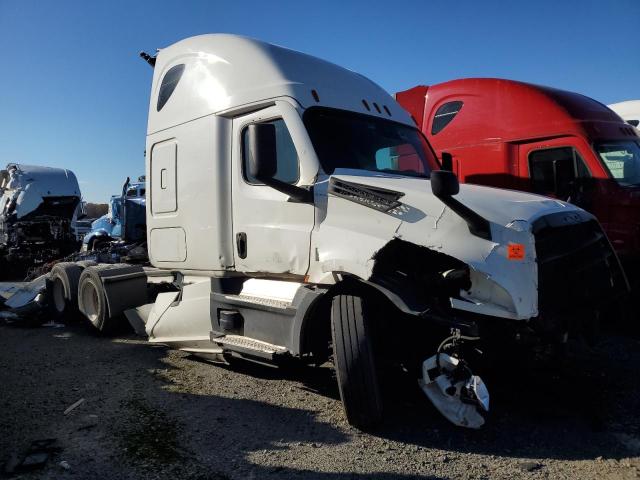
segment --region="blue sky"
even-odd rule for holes
[[[66,1],[0,0],[0,164],[14,162],[68,167],[77,173],[86,200],[103,202],[119,190],[125,177],[142,175],[148,95],[153,70],[136,56],[140,50],[153,51],[183,38],[201,33],[224,32],[243,34],[315,55],[362,73],[392,93],[419,84],[431,84],[455,78],[475,76],[505,77],[576,91],[606,103],[639,98],[640,56],[637,51],[640,0],[580,1],[421,0],[384,2],[368,1],[149,1]]]

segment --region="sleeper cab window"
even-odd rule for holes
[[[431,131],[431,135],[435,135],[445,128],[455,117],[462,107],[463,103],[462,101],[451,101],[453,102],[448,102],[440,106],[435,113],[433,120]]]
[[[169,69],[164,76],[159,90],[157,102],[157,111],[159,112],[167,102],[173,93],[185,69],[185,64],[180,64]]]
[[[277,168],[274,178],[282,182],[290,184],[296,184],[299,178],[299,162],[297,153],[293,142],[289,132],[283,119],[277,119],[262,123],[265,123],[274,125],[276,134],[276,146]],[[249,152],[248,129],[245,127],[242,133],[242,144],[243,174],[246,181],[251,184],[258,185],[263,183],[249,174]]]

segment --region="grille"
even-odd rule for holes
[[[556,214],[544,217],[534,223],[533,230],[536,240],[536,251],[538,264],[539,288],[539,308],[541,313],[554,312],[575,312],[584,309],[592,309],[612,300],[628,290],[626,278],[609,242],[597,221],[584,212]]]

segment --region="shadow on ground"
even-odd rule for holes
[[[67,460],[78,469],[69,474],[78,478],[152,478],[159,473],[180,478],[262,478],[266,476],[329,479],[389,478],[389,473],[321,473],[314,465],[325,465],[333,447],[343,446],[363,436],[343,423],[319,419],[317,411],[301,406],[293,408],[264,401],[264,395],[280,394],[278,383],[294,382],[307,391],[332,401],[336,409],[338,395],[332,372],[329,368],[280,370],[242,362],[232,367],[204,365],[182,358],[179,368],[167,361],[166,349],[135,341],[134,336],[115,341],[98,337],[78,325],[59,330],[0,327],[0,454],[24,449],[32,439],[58,437]],[[614,438],[616,433],[638,434],[640,352],[637,341],[611,337],[594,351],[576,354],[562,377],[510,375],[487,379],[492,395],[492,414],[487,425],[478,432],[453,427],[437,413],[412,382],[399,380],[388,388],[385,422],[371,437],[411,445],[419,448],[510,457],[570,459],[620,458],[628,454]],[[173,375],[195,383],[207,383],[207,388],[194,393],[170,380]],[[280,456],[293,445],[303,453],[298,464]],[[266,380],[266,390],[252,397],[251,379]],[[61,413],[81,396],[86,402],[68,417]],[[436,478],[410,473],[395,478]],[[240,374],[244,377],[239,387],[228,387]],[[191,365],[198,365],[196,380]]]
[[[523,371],[508,369],[485,377],[491,392],[491,412],[484,427],[479,430],[464,429],[453,426],[439,414],[410,378],[399,378],[385,385],[385,421],[370,435],[427,448],[447,449],[453,452],[525,458],[549,458],[567,460],[606,458],[618,459],[640,453],[623,447],[617,437],[628,435],[637,437],[640,433],[640,420],[636,413],[640,407],[640,341],[618,336],[608,336],[595,348],[574,344],[565,366],[561,370]],[[340,399],[331,368],[314,368],[281,370],[239,361],[237,365],[217,367],[259,378],[301,381],[306,390],[334,399]]]

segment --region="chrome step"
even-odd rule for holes
[[[287,353],[287,348],[281,346],[272,344],[240,335],[232,335],[216,336],[220,333],[211,332],[211,342],[221,346],[225,350],[229,350],[250,355],[255,355],[264,358],[272,359],[276,355]]]
[[[244,303],[251,304],[259,305],[281,309],[286,309],[292,307],[292,303],[288,301],[254,296],[240,294],[238,295],[224,295],[225,299],[233,301],[239,301]]]

